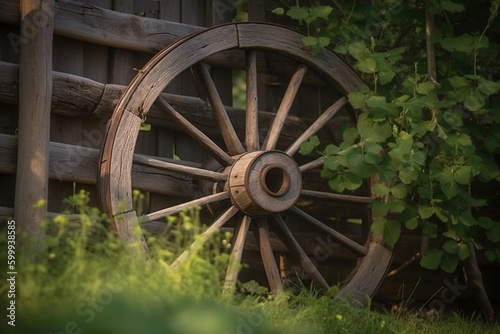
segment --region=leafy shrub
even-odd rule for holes
[[[497,19],[500,2],[480,0],[475,2],[431,0],[426,2],[396,0],[392,1],[360,2],[349,1],[337,2],[318,1],[308,5],[293,1],[281,1],[287,6],[274,9],[275,14],[286,15],[309,34],[302,40],[315,53],[319,47],[328,45],[353,66],[367,83],[360,91],[349,95],[349,102],[360,111],[356,126],[344,130],[342,143],[338,146],[328,143],[320,143],[316,136],[302,144],[300,153],[324,156],[323,177],[329,180],[330,187],[337,192],[356,190],[367,179],[373,178],[379,181],[373,188],[374,194],[388,199],[373,204],[372,208],[375,215],[372,230],[382,234],[387,244],[394,245],[400,236],[403,225],[410,230],[418,229],[431,238],[443,236],[448,239],[442,247],[428,251],[420,263],[425,267],[453,272],[459,261],[469,257],[467,242],[471,241],[479,249],[484,249],[487,259],[500,261],[500,223],[480,213],[491,201],[475,191],[477,183],[497,183],[500,179],[500,173],[496,159],[500,152],[500,136],[499,71],[500,45],[495,38],[500,32],[500,26]],[[426,46],[426,29],[432,20],[435,27]],[[427,58],[429,51],[435,56]]]

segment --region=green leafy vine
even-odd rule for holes
[[[477,249],[483,249],[487,259],[500,261],[500,224],[482,213],[490,200],[476,191],[478,182],[490,184],[500,181],[500,171],[497,163],[500,150],[500,45],[496,40],[500,34],[498,16],[500,0],[489,1],[479,0],[472,5],[466,1],[431,0],[429,9],[435,21],[436,29],[430,39],[435,50],[438,80],[434,82],[427,74],[425,19],[423,1],[386,0],[372,2],[350,1],[323,2],[281,1],[283,7],[276,8],[273,13],[288,17],[308,34],[302,41],[315,53],[322,47],[328,46],[333,49],[359,72],[366,84],[360,91],[349,95],[350,104],[360,112],[356,126],[344,130],[342,144],[321,143],[316,136],[301,144],[300,154],[322,154],[324,161],[322,176],[327,179],[332,190],[339,192],[356,190],[365,180],[375,178],[380,181],[372,187],[374,194],[388,199],[373,203],[374,222],[371,229],[381,234],[388,245],[394,245],[399,238],[403,227],[410,230],[419,229],[430,238],[445,237],[444,243],[426,253],[421,262],[423,267],[453,272],[460,261],[470,256],[467,243],[472,241]]]

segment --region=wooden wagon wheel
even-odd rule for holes
[[[150,60],[132,81],[119,101],[109,123],[101,152],[98,180],[102,205],[112,215],[113,227],[126,242],[137,242],[137,216],[132,204],[131,170],[134,164],[140,164],[191,177],[199,197],[139,217],[139,221],[159,220],[195,205],[214,208],[219,212],[197,243],[203,243],[224,226],[234,226],[234,236],[230,258],[232,264],[241,262],[245,241],[252,237],[260,251],[262,263],[272,292],[283,289],[283,281],[273,248],[280,243],[296,260],[297,268],[303,271],[319,290],[326,291],[331,283],[324,277],[343,276],[339,295],[347,295],[363,304],[375,291],[385,274],[392,256],[392,251],[384,245],[379,236],[369,233],[370,215],[366,204],[372,201],[369,184],[361,194],[335,194],[327,190],[312,190],[307,186],[322,165],[322,158],[303,163],[304,157],[297,153],[302,142],[331,126],[331,122],[340,111],[354,115],[345,96],[360,87],[361,81],[354,71],[332,52],[323,48],[315,57],[303,46],[301,34],[280,26],[258,23],[240,23],[219,26],[188,36],[167,47]],[[153,104],[210,153],[213,159],[201,167],[190,167],[183,163],[168,162],[155,158],[139,159],[133,157],[140,126]],[[199,80],[204,88],[220,130],[223,142],[219,144],[191,123],[160,95],[170,82],[187,69],[195,69]],[[246,65],[246,103],[244,136],[238,136],[218,93],[205,62],[221,52],[233,52],[236,58],[242,56]],[[338,96],[299,136],[283,147],[279,140],[302,81],[309,77],[312,81],[319,78]],[[263,129],[259,122],[257,73],[261,58],[268,58],[269,53],[295,66],[272,123]],[[349,275],[340,275],[324,264],[328,261],[316,251],[326,239],[342,252],[350,254],[354,264]],[[336,227],[345,222],[331,218],[348,206],[364,221],[355,238]],[[227,290],[235,287],[239,267],[229,264],[223,285]],[[323,215],[307,206],[311,201],[321,204]],[[175,267],[189,255],[189,247],[171,266]],[[302,238],[304,234],[318,236],[314,238]],[[147,246],[135,250],[147,253]],[[335,253],[328,249],[322,249],[328,253]],[[264,129],[268,136],[260,134]],[[320,245],[309,245],[317,241]]]

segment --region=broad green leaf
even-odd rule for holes
[[[330,188],[336,192],[341,193],[345,190],[345,186],[340,175],[341,174],[338,174],[336,175],[328,181]]]
[[[497,258],[495,251],[491,250],[486,250],[484,253],[485,257],[490,261],[492,262],[496,260]]]
[[[350,43],[348,49],[349,52],[355,59],[359,60],[367,57],[371,55],[370,51],[367,47],[364,41],[362,41],[358,42]]]
[[[429,218],[435,213],[435,209],[434,208],[429,206],[424,206],[422,205],[418,207],[418,212],[421,218],[423,219],[427,219]]]
[[[392,220],[388,220],[382,217],[377,217],[374,221],[372,225],[371,230],[376,233],[381,234],[386,244],[392,247],[395,245],[399,238],[401,233],[401,225],[398,221]]]
[[[357,92],[353,92],[348,95],[349,101],[349,102],[352,106],[352,107],[357,109],[363,107],[367,98],[366,94],[359,92],[355,91]]]
[[[368,152],[364,154],[364,162],[371,165],[376,165],[380,163],[383,159],[380,155]]]
[[[460,243],[458,246],[458,255],[459,259],[463,261],[464,260],[470,256],[470,251],[468,245],[465,243]]]
[[[284,13],[284,9],[281,7],[279,7],[274,9],[273,8],[272,13],[273,13],[277,15],[283,15]]]
[[[363,181],[357,174],[349,172],[342,174],[343,181],[346,189],[351,190],[355,190],[359,188],[362,185]]]
[[[438,218],[443,222],[445,223],[449,221],[450,216],[449,212],[437,206],[435,208],[435,213]]]
[[[482,79],[479,79],[479,83],[478,88],[484,93],[488,95],[493,95],[498,93],[500,89],[500,83],[498,82],[491,81],[484,78],[480,78]]]
[[[383,217],[376,217],[373,222],[371,226],[371,231],[377,233],[381,235],[383,235],[386,223],[387,223],[387,219]]]
[[[419,172],[412,166],[408,166],[410,167],[403,168],[399,173],[399,177],[404,184],[409,184],[412,182],[417,180],[419,176]]]
[[[422,232],[432,238],[438,237],[437,236],[438,230],[438,226],[434,223],[425,222],[421,222],[422,224]]]
[[[469,166],[462,166],[458,168],[454,171],[453,177],[454,175],[454,180],[459,184],[466,185],[470,183],[472,176],[472,168]]]
[[[371,58],[366,58],[362,59],[357,61],[359,62],[356,64],[357,69],[364,73],[375,73],[377,70],[377,64],[375,59]]]
[[[353,145],[358,138],[359,136],[358,130],[355,128],[351,127],[346,129],[345,129],[343,133],[343,138],[344,144],[349,145]]]
[[[386,224],[383,236],[384,241],[391,247],[395,245],[399,238],[401,234],[401,225],[398,221],[394,220],[388,220]]]
[[[378,165],[380,166],[376,166],[376,172],[381,181],[386,182],[392,182],[396,174],[395,170],[390,166],[386,165]]]
[[[457,254],[459,249],[458,243],[454,240],[449,240],[442,246],[443,250],[450,254]]]
[[[380,153],[383,149],[382,146],[376,143],[372,142],[366,142],[364,146],[364,150],[367,152],[371,153],[376,154]]]
[[[315,46],[319,44],[318,40],[319,39],[313,36],[306,36],[301,39],[304,45],[307,46]]]
[[[395,198],[402,199],[406,197],[408,192],[408,186],[402,183],[399,183],[391,188],[390,191],[391,193]]]
[[[465,78],[461,76],[454,76],[448,79],[448,80],[453,87],[453,88],[457,89],[467,87],[469,86],[469,81]]]
[[[379,79],[381,84],[384,85],[392,81],[392,80],[396,74],[397,73],[391,70],[381,70],[379,74]]]
[[[445,253],[442,258],[440,268],[444,271],[448,273],[454,273],[456,269],[459,262],[459,260],[457,256],[456,255],[448,254]]]
[[[339,147],[333,144],[328,144],[325,148],[325,152],[324,152],[326,156],[331,156],[339,153],[340,149]]]
[[[346,167],[354,168],[359,166],[360,165],[364,162],[364,157],[361,151],[356,149],[354,149],[348,151],[345,156],[347,165]]]
[[[331,39],[329,37],[321,36],[317,38],[317,44],[323,47],[325,47],[329,45],[331,41]]]
[[[388,194],[390,192],[390,188],[385,184],[381,183],[376,183],[378,184],[373,185],[372,190],[376,195],[384,196]]]
[[[419,84],[418,84],[416,89],[418,93],[425,95],[428,95],[435,87],[435,85],[431,82],[424,82]]]
[[[376,201],[371,204],[371,208],[375,216],[384,216],[388,213],[389,209],[388,203],[386,202],[380,201]]]
[[[387,101],[386,97],[382,96],[372,96],[367,99],[366,104],[370,111],[370,114],[374,121],[382,121],[387,119],[387,117],[394,116],[399,114],[399,108],[393,103]]]
[[[303,155],[307,155],[311,153],[315,148],[315,147],[311,142],[307,141],[304,141],[300,146],[299,153]]]
[[[416,229],[418,226],[418,218],[416,217],[410,219],[405,222],[405,225],[407,229],[412,230]]]
[[[468,89],[466,95],[464,99],[464,106],[471,111],[475,112],[476,111],[480,110],[485,104],[485,100],[476,87],[471,87],[473,88]]]
[[[441,5],[444,10],[450,12],[454,13],[455,12],[461,12],[465,10],[465,7],[461,4],[446,0],[442,1],[441,0]]]
[[[453,52],[457,51],[467,53],[472,53],[474,49],[474,38],[466,33],[462,35],[457,37],[452,37],[444,38],[440,43],[443,48],[448,51]]]
[[[336,156],[331,156],[324,159],[323,162],[324,167],[325,167],[333,171],[337,170],[339,166],[339,164],[338,160]]]
[[[412,154],[412,158],[413,162],[418,164],[422,166],[425,166],[427,157],[426,156],[424,152],[420,151],[417,151]]]
[[[481,36],[474,36],[474,48],[477,49],[488,48],[489,44],[489,40],[488,40],[487,36],[483,35]]]
[[[477,220],[474,218],[469,210],[466,210],[461,213],[459,217],[459,221],[466,226],[470,227],[478,224]]]
[[[313,136],[309,138],[309,142],[310,142],[316,147],[320,145],[320,140],[318,136]]]
[[[457,137],[456,138],[456,142],[461,145],[464,146],[468,146],[473,144],[471,137],[468,134],[462,133]]]
[[[287,15],[293,19],[298,20],[304,19],[308,17],[309,15],[309,13],[307,9],[303,7],[293,6],[288,10]]]
[[[444,253],[440,250],[434,249],[428,249],[420,261],[420,265],[425,268],[433,270],[438,269],[441,264]]]
[[[478,225],[486,230],[490,229],[495,223],[491,218],[483,216],[482,216],[478,218]]]
[[[460,114],[454,110],[448,110],[443,113],[443,118],[450,126],[455,127],[461,127],[463,124],[463,119],[461,115],[462,114]]]
[[[313,6],[315,7],[311,7],[311,15],[314,17],[323,18],[327,18],[332,11],[334,9],[330,6]]]
[[[388,204],[389,208],[392,213],[400,213],[404,211],[407,207],[406,203],[401,200],[397,199],[391,199]]]
[[[367,115],[369,114],[365,112],[360,115],[358,119],[357,128],[360,136],[365,139],[376,143],[383,142],[392,135],[392,128],[390,124],[386,121],[382,122],[375,122]]]
[[[488,240],[489,240],[496,243],[500,242],[500,222],[495,222],[495,223],[486,233]]]
[[[450,199],[458,195],[459,190],[458,186],[456,182],[441,182],[440,185],[441,189],[447,198],[448,199]]]

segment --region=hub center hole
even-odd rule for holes
[[[290,177],[286,171],[279,167],[275,166],[269,166],[264,169],[261,175],[262,179],[261,179],[264,190],[270,195],[276,197],[284,195],[288,190],[290,186]]]

